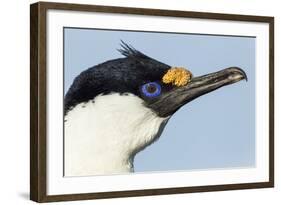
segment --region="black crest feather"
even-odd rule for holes
[[[126,57],[146,59],[150,59],[151,58],[147,56],[141,52],[135,49],[133,46],[129,45],[123,41],[121,39],[120,47],[121,45],[121,49],[117,49],[122,55]]]

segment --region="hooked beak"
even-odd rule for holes
[[[186,85],[181,87],[177,87],[169,91],[164,94],[156,101],[149,105],[149,106],[155,110],[160,117],[166,117],[170,116],[174,113],[181,107],[191,101],[201,96],[217,89],[221,87],[235,83],[244,79],[247,81],[247,76],[245,72],[241,69],[237,67],[230,67],[217,72],[216,72],[201,76],[192,78],[190,82]]]

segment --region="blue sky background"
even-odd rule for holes
[[[76,76],[83,70],[108,60],[123,57],[117,50],[120,46],[120,39],[148,55],[171,66],[183,66],[190,70],[195,77],[232,66],[239,66],[247,73],[248,82],[244,81],[225,87],[194,100],[183,107],[171,118],[159,140],[135,156],[135,172],[152,171],[184,170],[241,167],[255,166],[255,38],[249,37],[216,36],[189,34],[154,33],[148,32],[114,31],[87,29],[77,29],[65,28],[65,72],[65,93],[67,91]]]

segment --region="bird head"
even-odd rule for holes
[[[65,114],[76,105],[93,99],[100,94],[105,95],[112,93],[127,94],[132,94],[143,100],[143,105],[150,109],[160,117],[168,117],[174,114],[181,107],[191,101],[203,95],[213,91],[221,87],[235,83],[243,79],[247,80],[246,73],[241,69],[237,67],[231,67],[212,73],[197,77],[193,77],[190,71],[180,67],[173,67],[158,61],[146,55],[123,42],[122,41],[120,52],[126,58],[111,60],[88,69],[80,74],[74,81],[65,98]]]
[[[224,86],[235,83],[243,79],[247,79],[246,73],[241,69],[237,67],[231,67],[212,73],[201,76],[194,77],[189,70],[181,67],[176,67],[168,65],[150,57],[123,42],[122,43],[119,52],[125,57],[104,62],[86,70],[76,77],[72,85],[65,96],[65,101],[64,109],[66,115],[82,103],[87,103],[95,109],[99,109],[99,104],[110,104],[102,111],[107,112],[111,118],[116,118],[114,125],[114,133],[120,136],[119,138],[122,144],[127,144],[126,152],[135,153],[152,143],[161,134],[163,122],[171,117],[179,109],[191,101],[201,96]],[[155,130],[148,132],[153,129],[149,126],[155,126]],[[107,96],[113,96],[114,94],[115,98],[107,98]],[[117,95],[119,100],[113,102]],[[103,122],[101,116],[99,122]],[[109,130],[111,125],[107,124]],[[120,116],[125,114],[125,118]],[[156,123],[155,119],[160,119]]]

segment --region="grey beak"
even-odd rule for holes
[[[247,81],[247,76],[245,72],[241,68],[235,67],[230,67],[216,72],[201,76],[192,78],[190,82],[186,85],[181,87],[174,88],[174,89],[164,94],[156,101],[149,105],[152,108],[158,112],[157,114],[162,117],[167,117],[171,115],[175,112],[181,107],[191,101],[203,95],[213,91],[224,86],[232,84],[240,81],[244,79]]]

